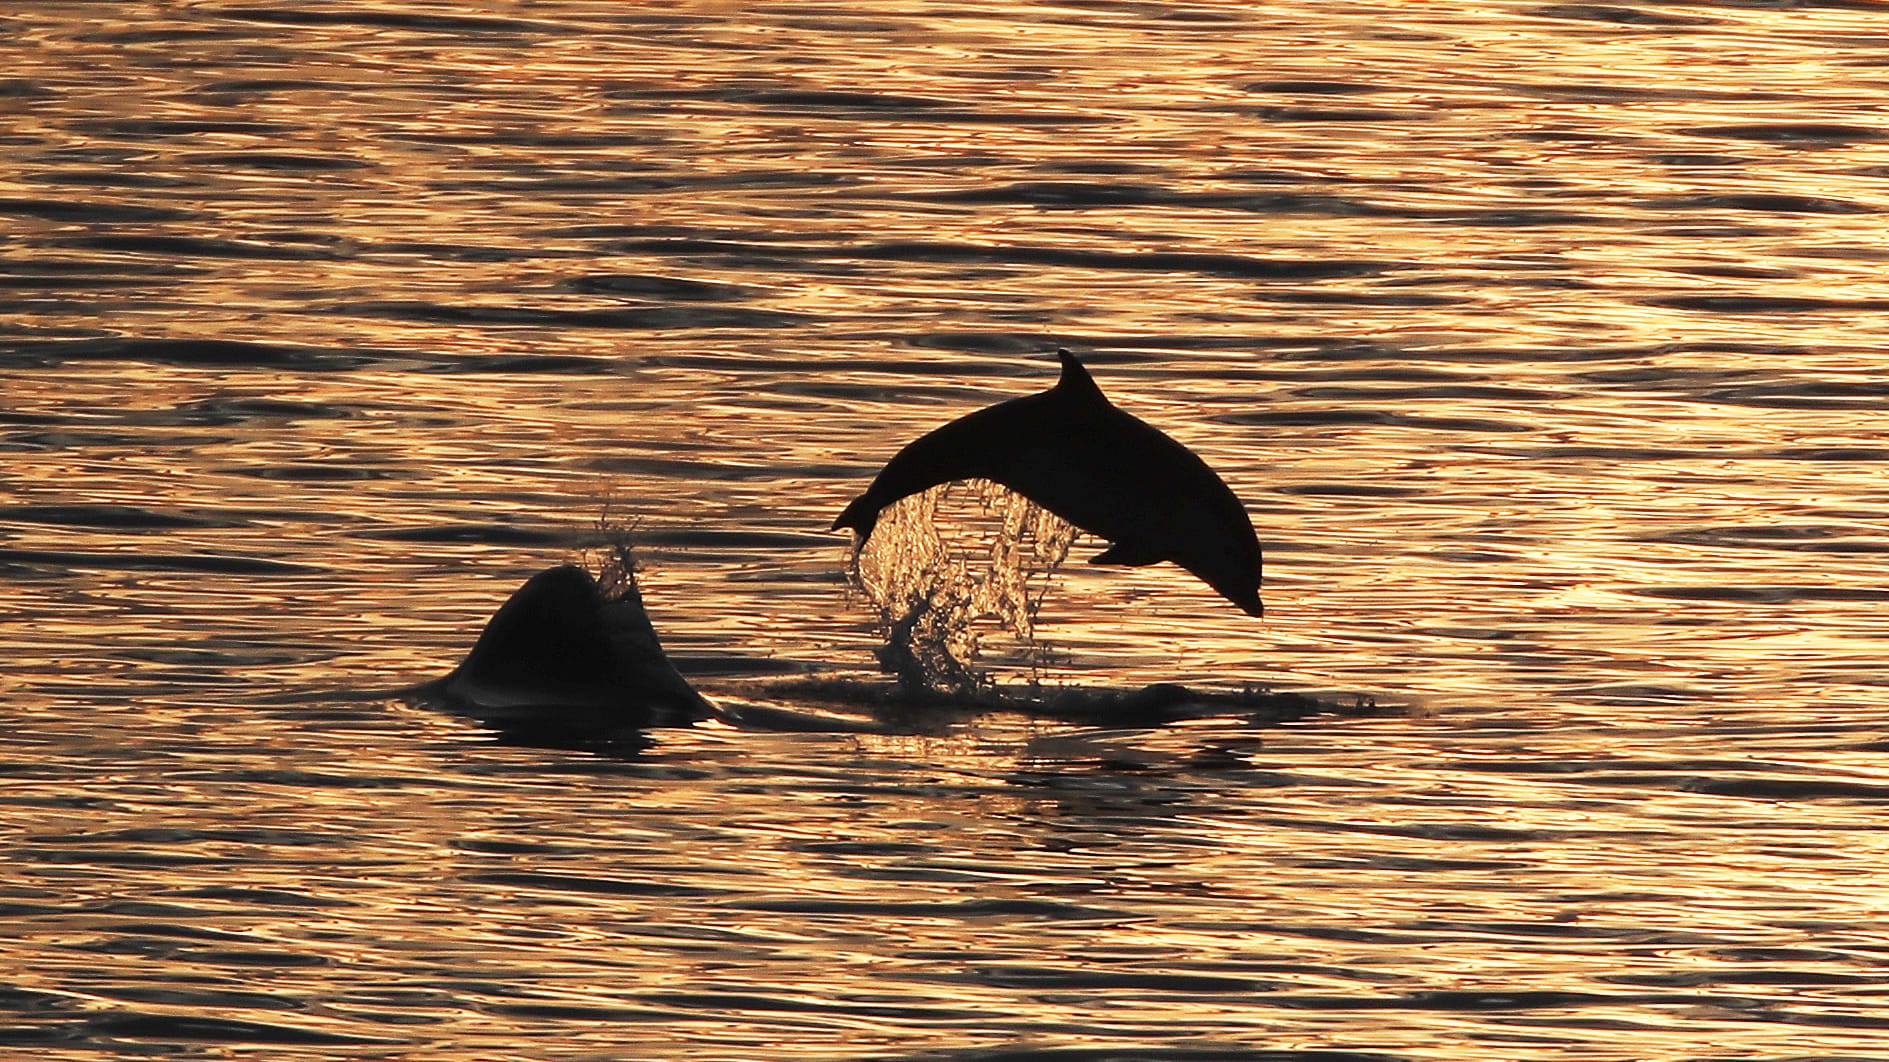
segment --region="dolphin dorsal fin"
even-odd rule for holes
[[[1061,366],[1061,373],[1056,389],[1070,396],[1095,400],[1107,405],[1107,400],[1077,357],[1067,349],[1059,347],[1057,353]]]

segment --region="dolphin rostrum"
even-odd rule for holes
[[[857,529],[861,545],[871,536],[880,510],[900,499],[949,481],[987,479],[1025,496],[1076,527],[1114,543],[1089,563],[1140,567],[1168,560],[1197,576],[1249,615],[1260,616],[1261,549],[1246,511],[1227,485],[1201,458],[1163,432],[1112,405],[1074,355],[1060,348],[1061,376],[1055,388],[979,410],[923,435],[900,450],[832,525]]]

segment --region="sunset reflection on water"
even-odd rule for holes
[[[968,1058],[1003,1048],[1107,1049],[1148,1058],[1800,1057],[1878,1054],[1883,852],[1884,440],[1884,32],[1870,11],[1842,5],[1216,4],[668,6],[659,10],[551,0],[535,4],[13,5],[5,14],[0,280],[0,703],[10,737],[0,809],[15,872],[0,890],[9,982],[0,1037],[44,1057],[550,1057]],[[894,736],[671,729],[634,757],[520,746],[387,694],[450,669],[509,591],[617,526],[634,529],[652,621],[686,672],[716,697],[747,681],[872,668],[875,617],[846,582],[835,513],[905,441],[976,408],[1051,385],[1057,344],[1080,351],[1109,398],[1198,451],[1247,504],[1266,550],[1265,621],[1249,620],[1176,568],[1093,569],[1081,540],[1036,618],[1050,683],[1264,685],[1416,710],[1259,728],[1235,717],[1132,730],[989,716]],[[1023,682],[1031,661],[992,657],[997,679]]]

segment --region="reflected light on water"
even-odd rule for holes
[[[6,13],[0,276],[0,709],[6,716],[5,1041],[44,1056],[485,1058],[543,1053],[823,1059],[1089,1047],[1150,1057],[1522,1058],[1862,1057],[1881,1039],[1883,729],[1883,443],[1881,26],[1845,6],[1137,4],[1042,7],[546,3],[14,6]],[[511,588],[623,523],[637,532],[651,616],[676,659],[712,694],[743,679],[871,667],[876,617],[845,582],[846,539],[823,530],[897,445],[973,409],[1045,386],[1056,344],[1083,351],[1108,395],[1198,451],[1245,501],[1267,550],[1266,620],[1250,621],[1177,569],[1062,569],[1035,618],[1050,681],[1275,686],[1428,708],[1405,716],[1111,729],[991,716],[918,737],[686,729],[611,755],[500,744],[465,721],[376,695],[449,668]],[[972,513],[947,546],[982,549],[996,525]]]

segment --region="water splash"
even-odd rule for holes
[[[641,566],[636,557],[635,544],[640,528],[640,521],[615,516],[611,504],[607,504],[594,525],[595,539],[578,552],[575,562],[595,577],[606,601],[617,601],[632,597],[641,608],[641,589],[637,576]]]
[[[967,692],[989,684],[989,676],[975,664],[983,637],[994,630],[1008,634],[1035,671],[1046,650],[1035,636],[1035,622],[1043,597],[1074,542],[1078,529],[1035,503],[993,482],[975,480],[944,485],[900,501],[881,512],[874,535],[850,557],[849,576],[878,611],[885,642],[877,653],[881,667],[905,688]]]

